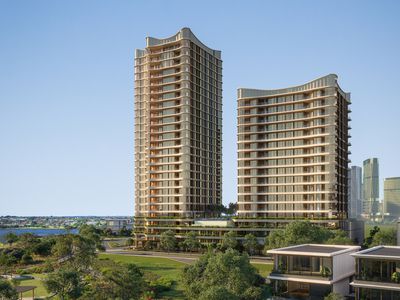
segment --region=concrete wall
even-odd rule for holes
[[[350,254],[354,252],[348,252],[341,254],[333,257],[333,280],[336,280],[348,274],[354,274],[355,272],[355,258],[350,255]]]
[[[349,295],[349,278],[346,278],[338,282],[333,284],[332,292],[341,294],[341,295],[345,296]]]
[[[400,222],[398,222],[397,225],[397,245],[400,246]]]

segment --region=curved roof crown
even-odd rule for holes
[[[174,35],[173,36],[161,39],[152,37],[146,37],[146,47],[149,47],[162,45],[170,43],[181,40],[186,39],[191,41],[203,49],[219,59],[221,59],[221,51],[212,49],[203,44],[193,33],[190,28],[184,27],[178,32]]]
[[[292,93],[306,91],[312,89],[323,87],[332,86],[338,87],[340,91],[347,100],[350,101],[350,94],[342,91],[339,86],[337,82],[338,75],[334,74],[331,74],[324,76],[311,81],[302,85],[279,89],[264,90],[258,89],[238,88],[238,99],[249,98],[263,97],[267,97],[282,94]]]

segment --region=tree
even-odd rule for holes
[[[333,231],[333,237],[329,238],[326,242],[326,244],[335,245],[354,245],[354,243],[347,235],[345,231],[341,230],[337,230]]]
[[[232,203],[232,202],[228,204],[228,207],[226,207],[225,212],[226,214],[231,215],[235,215],[237,211],[238,207],[238,204],[236,203]]]
[[[61,300],[68,299],[78,299],[82,295],[83,291],[83,284],[80,275],[77,271],[70,269],[64,269],[62,268],[57,271],[50,274],[46,280],[44,281],[44,285],[47,291],[51,293],[57,294]]]
[[[177,242],[175,236],[174,232],[170,230],[161,233],[160,238],[160,244],[161,248],[168,251],[168,252],[176,249]]]
[[[235,249],[238,245],[237,236],[236,232],[232,231],[228,231],[230,232],[225,233],[219,245],[219,248],[223,251],[224,251],[231,248],[231,249]]]
[[[106,267],[102,268],[101,272],[93,279],[89,286],[89,289],[84,298],[101,300],[106,299],[110,299],[133,300],[140,299],[146,290],[147,286],[143,276],[143,274],[137,266],[133,264],[121,264],[110,262]]]
[[[195,232],[192,231],[187,233],[185,239],[182,244],[184,248],[190,251],[191,252],[200,248],[201,246],[200,242],[198,240]]]
[[[224,205],[220,204],[214,204],[216,205],[208,206],[207,209],[207,213],[213,215],[211,216],[217,217],[221,216],[221,214],[225,212],[226,209]]]
[[[55,244],[53,248],[53,253],[59,262],[64,262],[68,261],[74,269],[79,270],[83,270],[89,267],[93,262],[96,256],[96,241],[90,238],[78,235],[72,235],[64,235],[58,236]]]
[[[12,244],[18,241],[18,237],[15,233],[11,232],[10,232],[8,233],[7,233],[5,237],[5,241],[11,246],[12,246]]]
[[[0,249],[0,265],[1,271],[5,274],[12,273],[14,268],[17,264],[21,263],[22,258],[26,252],[24,249],[18,248],[6,248],[4,249]]]
[[[14,300],[18,299],[18,295],[15,289],[11,283],[7,280],[0,278],[0,299],[5,299]]]
[[[25,234],[21,234],[18,238],[19,246],[24,249],[28,249],[30,248],[37,243],[39,243],[39,237],[31,233],[23,233]]]
[[[21,259],[21,263],[25,264],[26,265],[33,263],[33,259],[31,255],[29,253],[25,253],[22,257]]]
[[[101,233],[102,233],[101,229],[96,228],[95,226],[85,224],[80,227],[79,232],[79,236],[93,242],[98,250],[103,250],[104,248],[102,244],[102,242]]]
[[[245,239],[243,243],[244,248],[249,255],[253,255],[255,252],[259,244],[258,243],[257,239],[253,234],[249,233],[250,234],[246,234],[244,238]]]
[[[369,248],[371,245],[374,237],[380,230],[381,229],[377,226],[374,226],[370,231],[368,237],[364,239],[363,248]]]
[[[103,235],[104,235],[109,237],[114,235],[114,234],[111,228],[106,228],[105,230],[104,228]]]
[[[335,293],[333,292],[329,294],[325,297],[324,296],[324,300],[345,300],[345,297],[338,293]]]
[[[133,246],[134,244],[134,239],[132,238],[128,238],[126,241],[125,245],[129,247],[129,246]]]
[[[195,264],[186,266],[183,271],[181,278],[181,282],[184,289],[185,294],[188,299],[199,300],[211,299],[215,300],[226,299],[254,300],[261,299],[263,288],[264,279],[260,276],[255,268],[251,265],[247,254],[240,254],[237,250],[229,249],[225,252],[219,252],[215,254],[211,252],[206,253],[197,260]]]
[[[52,249],[52,252],[55,257],[59,259],[67,259],[72,256],[73,252],[73,237],[70,233],[66,235],[61,235],[57,236],[55,244]]]
[[[212,286],[201,294],[198,299],[201,300],[240,300],[240,298],[231,292],[226,288],[222,286]]]
[[[384,230],[380,230],[374,234],[370,247],[372,247],[380,245],[396,245],[397,243],[397,231],[393,228],[389,228],[391,229]]]
[[[52,248],[56,242],[56,240],[55,239],[51,237],[52,238],[42,238],[39,242],[32,246],[32,252],[37,255],[39,255],[45,257],[51,255],[52,249]]]
[[[126,226],[122,226],[124,227],[120,230],[119,235],[122,236],[130,236],[132,235],[132,231],[131,229],[127,229]]]
[[[73,264],[74,268],[78,270],[84,270],[91,266],[96,256],[96,246],[95,242],[91,239],[86,238],[79,235],[75,235],[77,236],[73,236],[72,243],[72,249],[73,249],[71,258],[70,263]]]
[[[284,229],[280,230],[276,230],[270,233],[270,235],[266,237],[265,244],[265,250],[269,250],[269,249],[285,247],[293,245],[316,243],[320,244],[326,242],[332,237],[334,233],[330,230],[324,227],[317,225],[313,224],[308,221],[296,221],[288,224]]]

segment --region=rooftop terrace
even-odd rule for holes
[[[269,250],[268,253],[271,254],[295,255],[312,256],[318,256],[329,257],[337,255],[348,252],[356,251],[360,249],[360,246],[336,245],[331,245],[309,244],[302,244],[304,245],[299,245],[282,248]]]

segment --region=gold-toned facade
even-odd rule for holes
[[[238,217],[236,221],[246,226],[279,227],[273,220],[288,221],[298,219],[306,219],[338,226],[340,220],[347,220],[348,198],[349,111],[350,94],[342,91],[337,82],[337,75],[331,74],[300,86],[276,90],[238,89]]]
[[[385,216],[392,219],[396,219],[400,218],[400,177],[392,177],[390,178],[385,178],[384,183],[384,210]],[[400,244],[400,241],[397,242]]]
[[[209,48],[200,42],[188,28],[184,28],[175,35],[166,39],[146,38],[147,45],[144,50],[136,50],[135,61],[135,235],[138,240],[156,239],[163,227],[184,225],[190,224],[194,218],[212,216],[215,206],[221,204],[222,158],[222,69],[221,52]]]

